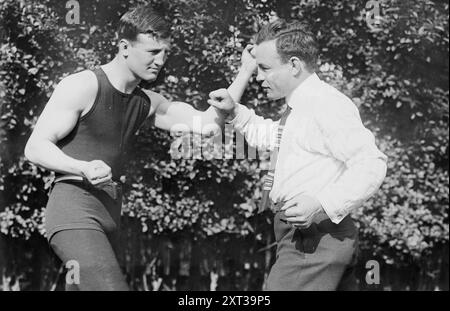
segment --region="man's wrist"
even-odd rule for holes
[[[238,75],[241,75],[247,79],[250,79],[254,72],[254,68],[252,67],[248,67],[244,65],[242,65],[239,69]]]
[[[83,177],[85,177],[85,173],[87,166],[89,163],[90,162],[79,160],[75,160],[73,164],[74,173]]]
[[[237,117],[239,108],[239,103],[235,103],[234,108],[232,109],[227,111],[227,115],[226,118],[225,118],[228,123],[230,123]]]

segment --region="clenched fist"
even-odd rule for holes
[[[234,109],[236,105],[234,101],[228,92],[227,89],[223,88],[210,92],[210,95],[209,93],[210,98],[207,102],[212,106],[213,106],[225,112],[229,112],[233,110]]]
[[[85,162],[85,163],[81,170],[83,175],[91,184],[95,186],[99,186],[103,185],[112,181],[112,171],[110,167],[104,162],[100,160],[94,160],[89,162]]]

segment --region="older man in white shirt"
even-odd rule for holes
[[[353,273],[357,247],[357,231],[349,214],[377,191],[386,174],[386,156],[376,147],[374,136],[362,123],[357,108],[348,97],[321,80],[314,72],[317,61],[317,48],[312,34],[303,23],[278,20],[264,26],[256,37],[256,44],[252,52],[254,59],[245,55],[237,80],[248,81],[251,75],[250,67],[258,68],[257,79],[267,91],[269,99],[286,99],[287,107],[280,122],[258,116],[243,105],[237,104],[247,83],[235,83],[228,90],[222,89],[211,93],[209,103],[227,113],[234,127],[243,134],[250,145],[262,149],[270,149],[275,154],[271,158],[272,173],[263,191],[267,192],[275,208],[274,230],[277,243],[277,258],[266,282],[266,290],[323,290],[354,289],[355,282]]]

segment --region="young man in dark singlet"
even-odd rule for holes
[[[142,80],[154,81],[166,60],[169,44],[169,26],[148,6],[140,6],[128,12],[121,18],[118,32],[119,36],[118,53],[112,61],[93,71],[87,70],[67,76],[59,83],[42,113],[25,148],[25,155],[28,160],[42,167],[56,172],[56,179],[47,204],[45,224],[50,245],[64,263],[77,263],[80,274],[79,282],[65,285],[67,290],[127,290],[128,286],[118,264],[116,255],[117,239],[121,210],[121,191],[119,178],[122,174],[122,155],[130,139],[146,119],[150,118],[158,128],[170,130],[179,123],[193,131],[193,118],[199,116],[204,124],[222,124],[222,117],[213,106],[201,113],[187,103],[169,101],[159,94],[137,87]],[[252,67],[247,71],[242,70],[228,90],[238,96],[244,91]]]

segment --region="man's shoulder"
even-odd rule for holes
[[[164,96],[157,92],[147,89],[141,88],[142,91],[147,95],[150,100],[152,104],[152,106],[157,106],[162,103],[166,101],[168,100],[164,97]]]
[[[339,114],[349,112],[353,113],[353,112],[358,110],[356,106],[350,97],[345,94],[332,85],[321,80],[321,87],[317,91],[310,94],[311,99],[313,102],[314,111],[318,113],[329,112],[337,113]]]
[[[54,93],[57,99],[58,105],[70,106],[75,109],[83,111],[93,104],[98,92],[98,82],[95,73],[89,70],[84,70],[64,77],[58,84]],[[65,100],[61,99],[65,98]]]
[[[98,88],[98,82],[96,76],[94,72],[90,70],[84,70],[79,72],[71,74],[65,77],[57,84],[61,87],[68,88],[73,89],[71,90],[81,91],[85,94],[89,94],[92,92],[97,92]]]

